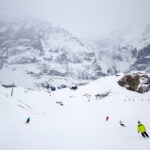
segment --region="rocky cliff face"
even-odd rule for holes
[[[101,40],[96,42],[95,46],[97,58],[99,60],[98,62],[101,66],[103,72],[107,74],[115,74],[119,72],[129,72],[133,70],[145,71],[149,73],[150,73],[150,67],[149,69],[150,63],[149,59],[150,57],[150,27],[145,28],[147,29],[142,29],[142,31],[135,32],[135,33],[131,31],[127,31],[123,33],[120,32],[112,34],[111,36],[106,39]]]
[[[150,43],[149,45],[145,47],[139,51],[137,59],[133,65],[129,68],[129,71],[135,70],[133,71],[137,70],[141,71],[145,71],[149,73],[150,73]]]
[[[59,85],[63,84],[83,84],[99,77],[103,75],[100,67],[97,63],[93,50],[87,47],[78,39],[74,37],[69,33],[65,30],[57,27],[53,27],[48,23],[42,22],[38,20],[29,18],[16,18],[18,19],[4,20],[6,19],[0,21],[0,71],[1,81],[6,82],[14,82],[19,85],[25,82],[31,83],[28,87],[37,87],[46,86],[47,84],[60,86]]]

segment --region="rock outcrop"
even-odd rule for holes
[[[135,91],[139,93],[144,93],[149,91],[150,89],[150,76],[144,73],[138,72],[137,73],[129,74],[126,75],[121,78],[118,82],[119,85],[128,89],[128,90]]]

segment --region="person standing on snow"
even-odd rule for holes
[[[137,125],[138,134],[140,131],[142,135],[145,139],[145,137],[149,137],[150,136],[146,133],[146,129],[144,125],[140,123],[142,122],[138,121],[138,127]]]
[[[126,126],[122,123],[121,119],[120,122],[119,122],[121,126],[125,127]]]
[[[30,117],[28,117],[26,121],[26,123],[29,123],[30,121]]]
[[[109,117],[108,115],[106,118],[106,121],[108,121]]]

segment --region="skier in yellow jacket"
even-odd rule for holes
[[[140,131],[142,135],[145,139],[145,137],[149,137],[150,136],[146,133],[146,129],[144,125],[140,123],[142,122],[138,121],[138,127],[137,125],[138,134]]]

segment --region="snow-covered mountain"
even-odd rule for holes
[[[137,132],[137,122],[140,121],[145,125],[147,133],[150,135],[150,116],[149,118],[150,110],[150,92],[142,94],[127,90],[128,89],[121,87],[117,82],[123,77],[122,74],[119,76],[108,76],[94,81],[87,85],[81,86],[75,91],[68,88],[55,91],[56,92],[49,93],[41,91],[33,91],[18,87],[14,88],[14,92],[13,96],[10,96],[11,89],[0,86],[0,119],[1,117],[0,136],[1,141],[0,148],[2,150],[50,150],[50,149],[55,150],[108,150],[149,150],[150,144],[149,139],[144,139],[141,134]],[[95,94],[101,94],[110,91],[110,94],[104,98],[96,98]],[[121,127],[119,123],[120,119],[124,123],[126,127]],[[26,120],[29,116],[31,120],[29,124],[25,124]],[[109,120],[106,122],[106,116],[109,116]],[[62,102],[62,106],[57,102]]]
[[[133,30],[126,30],[123,32],[115,32],[107,38],[95,42],[93,46],[88,46],[84,44],[77,38],[73,36],[67,31],[59,27],[54,27],[49,23],[33,18],[20,16],[22,17],[9,17],[9,19],[6,17],[0,19],[0,81],[4,84],[15,84],[19,86],[31,88],[42,88],[40,87],[48,88],[52,86],[58,87],[66,85],[78,84],[85,84],[102,76],[115,74],[119,72],[129,72],[135,70],[145,71],[150,73],[150,57],[149,59],[150,51],[150,29],[149,25],[146,29],[143,28],[135,31]]]
[[[143,71],[143,70],[150,73],[150,43],[149,45],[145,47],[139,51],[137,59],[134,64],[130,67],[128,71],[135,70]]]
[[[124,31],[117,31],[113,33],[108,37],[104,39],[97,41],[94,46],[95,48],[96,55],[98,60],[98,64],[100,64],[103,72],[107,74],[115,74],[119,72],[128,72],[133,70],[137,70],[150,72],[148,68],[149,68],[148,57],[150,51],[149,47],[150,41],[150,26],[149,26],[145,29],[146,28],[134,29],[136,30],[131,29],[127,29]],[[142,62],[145,67],[141,68],[142,67],[138,67]]]
[[[37,19],[24,17],[25,18],[12,18],[6,19],[1,18],[0,23],[0,73],[1,81],[6,84],[14,83],[20,86],[33,88],[34,87],[59,86],[63,84],[85,84],[91,80],[96,79],[103,75],[100,67],[97,63],[94,51],[90,48],[85,46],[80,40],[72,36],[70,33],[63,29],[58,27],[52,27],[49,23],[38,20]]]

